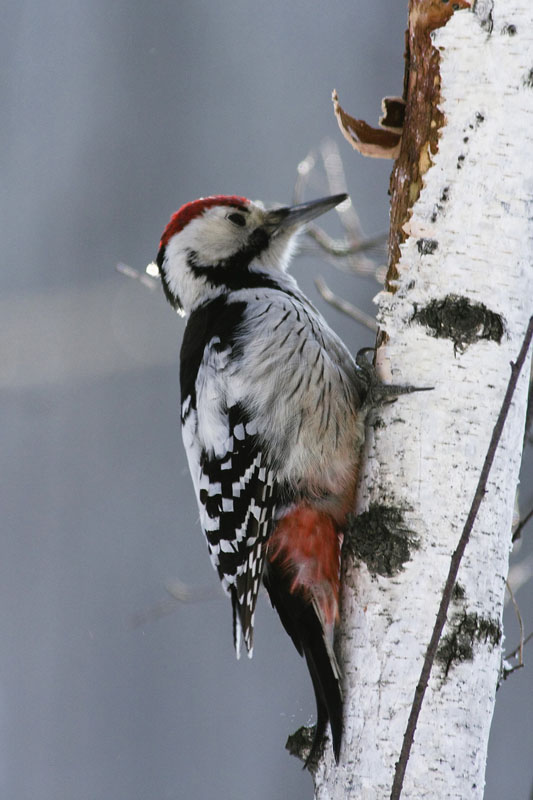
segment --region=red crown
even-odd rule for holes
[[[219,205],[224,206],[234,206],[243,210],[249,202],[246,198],[239,196],[233,196],[217,195],[197,199],[185,204],[176,212],[172,216],[164,231],[160,242],[160,246],[165,246],[173,235],[184,229],[191,220],[200,215],[208,208]]]

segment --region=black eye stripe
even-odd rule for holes
[[[239,213],[233,213],[228,215],[227,219],[231,221],[234,224],[238,226],[243,227],[247,224],[244,216]]]

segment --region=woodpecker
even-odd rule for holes
[[[364,406],[368,380],[347,349],[287,272],[298,232],[304,224],[348,199],[341,194],[294,206],[269,208],[240,196],[210,196],[187,203],[172,216],[163,233],[156,261],[164,292],[173,308],[188,318],[182,344],[180,366],[182,434],[211,561],[232,603],[234,647],[239,658],[242,639],[250,657],[253,651],[254,611],[262,582],[288,634],[307,663],[316,697],[317,725],[309,760],[315,755],[330,722],[334,755],[339,760],[342,735],[342,699],[340,673],[331,644],[339,613],[340,549],[348,513],[353,510],[359,453],[364,434]]]

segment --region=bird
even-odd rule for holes
[[[155,264],[165,296],[175,311],[188,317],[180,352],[181,415],[182,435],[210,559],[232,604],[234,647],[239,658],[243,641],[249,657],[253,654],[254,614],[262,583],[286,631],[307,664],[316,698],[317,720],[313,741],[306,763],[318,757],[329,723],[334,757],[339,762],[343,727],[342,677],[333,648],[333,637],[339,618],[340,554],[348,516],[354,508],[358,467],[364,435],[367,375],[287,271],[305,223],[349,200],[344,193],[290,206],[268,205],[236,195],[212,195],[188,202],[172,215],[161,236]]]

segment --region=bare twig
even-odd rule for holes
[[[515,649],[505,656],[505,659],[508,660],[514,658],[518,653],[522,653],[525,646],[529,641],[533,639],[533,631],[528,636],[523,639]],[[507,674],[504,674],[504,680],[512,672],[508,670]]]
[[[530,376],[528,396],[528,403],[526,415],[525,437],[525,441],[533,445],[533,364]]]
[[[378,327],[376,321],[369,315],[359,309],[349,302],[335,295],[329,288],[322,277],[318,276],[315,280],[315,284],[319,292],[325,301],[337,309],[351,317],[351,318],[364,325],[372,331],[376,333]]]
[[[142,273],[123,263],[119,262],[116,266],[116,270],[121,274],[127,277],[137,280],[151,290],[153,290],[160,287],[160,283],[157,278],[151,276],[150,274]]]
[[[521,613],[508,580],[506,580],[506,586],[518,620],[520,635],[520,639],[518,647],[519,659],[519,663],[516,668],[517,669],[523,666],[523,658],[524,636],[524,628]]]
[[[404,735],[400,756],[397,762],[391,791],[390,800],[400,800],[405,773],[419,716],[441,635],[446,622],[447,614],[459,568],[473,525],[486,490],[486,485],[517,382],[533,337],[533,315],[529,323],[516,363],[511,363],[511,374],[498,418],[496,422],[471,506],[457,547],[452,556],[448,575],[443,592],[435,623],[415,693],[406,729]]]
[[[509,580],[506,580],[506,586],[518,620],[520,635],[519,643],[516,648],[509,653],[504,655],[502,659],[502,665],[498,689],[501,681],[505,680],[512,674],[523,667],[525,663],[523,655],[525,645],[533,638],[533,632],[524,638],[524,628],[523,621],[518,604],[515,599],[514,594],[511,588]],[[511,667],[507,667],[506,664],[518,655],[518,663]]]
[[[350,199],[337,207],[336,211],[345,233],[345,238],[337,239],[332,238],[321,228],[315,225],[307,228],[307,234],[330,258],[328,259],[335,267],[347,272],[376,277],[376,264],[367,256],[370,252],[384,249],[387,235],[378,235],[366,240],[356,209]],[[317,162],[319,158],[322,162],[329,192],[333,194],[347,192],[347,183],[342,160],[337,143],[331,139],[326,139],[320,146],[320,157],[312,150],[298,165],[297,177],[294,190],[294,202],[303,202],[306,188],[313,182],[318,183],[315,179],[319,173]],[[299,250],[309,249],[302,243]]]
[[[328,254],[340,258],[346,257],[379,248],[383,247],[387,240],[387,234],[380,234],[370,238],[361,240],[357,242],[351,242],[330,237],[327,233],[317,226],[308,225],[305,232]],[[376,270],[374,264],[365,271],[372,273]],[[356,271],[363,271],[359,269]]]
[[[220,595],[218,586],[206,586],[190,585],[181,580],[175,579],[172,583],[165,586],[168,592],[178,603],[195,603],[213,599]]]
[[[173,597],[155,604],[141,612],[136,613],[132,616],[131,623],[132,628],[137,628],[146,626],[146,625],[172,613],[177,609],[179,602]]]
[[[530,581],[533,575],[533,553],[528,555],[524,555],[514,563],[512,565],[509,570],[508,578],[512,584],[514,592],[517,592],[523,586]]]
[[[132,627],[141,627],[149,623],[157,620],[172,613],[177,609],[179,605],[195,603],[211,600],[220,593],[211,587],[190,585],[176,578],[172,584],[167,585],[166,589],[170,596],[169,598],[154,605],[142,612],[135,614],[132,620]]]
[[[533,506],[523,519],[521,519],[514,532],[512,538],[513,543],[519,539],[521,535],[523,529],[527,524],[533,516]]]

